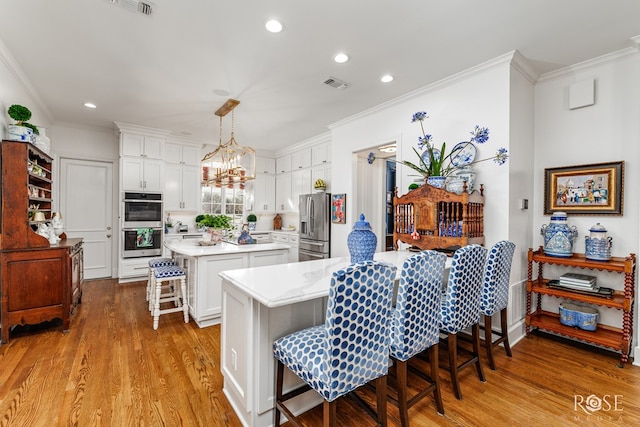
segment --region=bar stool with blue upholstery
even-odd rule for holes
[[[493,354],[493,347],[503,343],[507,356],[512,357],[508,336],[507,309],[509,298],[510,275],[513,256],[515,249],[515,244],[506,239],[495,244],[488,253],[481,297],[480,308],[484,318],[485,346],[489,365],[492,370],[497,370]],[[492,315],[500,311],[500,332],[492,331]],[[493,341],[493,334],[498,335],[497,339]]]
[[[398,406],[402,427],[409,427],[408,409],[432,392],[438,412],[444,416],[444,410],[440,390],[438,352],[440,317],[443,278],[447,255],[434,251],[428,250],[413,255],[404,262],[398,287],[396,307],[392,310],[390,355],[395,362],[397,382],[397,399],[389,397],[392,402]],[[409,399],[408,394],[408,379],[407,372],[409,360],[424,351],[428,351],[430,366],[430,374],[425,373],[416,366],[411,366],[409,370],[429,384]],[[414,387],[419,382],[413,382]]]
[[[474,244],[462,247],[454,253],[445,294],[443,296],[441,311],[441,331],[446,334],[446,346],[449,357],[449,363],[448,370],[450,371],[452,384],[457,399],[462,399],[458,376],[460,370],[475,364],[479,380],[486,382],[482,368],[479,353],[480,344],[479,335],[480,299],[487,249],[481,246]],[[458,364],[458,350],[457,333],[471,327],[473,348],[469,358]]]
[[[160,258],[154,258],[149,260],[148,263],[149,268],[148,273],[148,277],[146,293],[146,299],[149,303],[149,311],[152,312],[153,308],[153,302],[155,290],[155,285],[154,280],[153,269],[159,267],[169,266],[176,265],[175,259],[166,257]]]
[[[184,322],[188,324],[189,320],[187,297],[187,293],[186,272],[176,265],[165,266],[157,267],[152,270],[155,287],[155,293],[153,299],[153,328],[157,331],[160,315],[182,311],[184,315]],[[163,285],[175,281],[179,281],[181,286],[175,286],[177,295],[174,297],[162,298],[162,291]],[[174,301],[174,307],[161,309],[161,304],[170,301]]]
[[[312,388],[323,397],[324,426],[336,426],[336,402],[338,398],[374,380],[377,392],[377,421],[385,427],[387,423],[386,403],[390,332],[390,314],[396,266],[374,261],[364,261],[334,272],[331,279],[325,323],[296,332],[278,339],[273,343],[274,355],[277,361],[274,425],[279,427],[281,412],[295,425],[301,425],[286,404],[288,400]],[[307,384],[283,395],[283,379],[285,366]]]

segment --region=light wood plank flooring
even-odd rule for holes
[[[9,343],[0,345],[0,426],[240,426],[239,421],[223,394],[219,360],[220,327],[200,329],[192,322],[184,324],[180,313],[161,316],[159,329],[154,331],[145,299],[145,283],[117,285],[114,280],[98,280],[85,283],[83,302],[73,318],[70,332],[64,335],[55,324],[37,331],[32,328],[15,328]],[[600,353],[548,338],[531,336],[513,347],[513,358],[507,358],[501,348],[497,355],[498,371],[491,371],[484,363],[487,383],[480,383],[473,369],[467,369],[461,380],[464,400],[459,401],[453,396],[447,371],[440,371],[446,416],[437,415],[430,397],[409,411],[413,426],[443,425],[448,426],[554,426],[559,425],[640,426],[640,368],[628,364],[624,369],[616,368],[617,355]],[[344,426],[374,426],[355,403],[347,399],[338,406],[338,416]],[[323,413],[317,407],[303,418],[309,425],[319,425]],[[398,426],[397,409],[389,405],[390,426]],[[586,403],[590,395],[592,407]]]

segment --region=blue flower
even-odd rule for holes
[[[479,127],[477,124],[474,129],[471,133],[472,137],[469,142],[475,142],[481,144],[485,142],[489,139],[489,129],[485,127]]]
[[[413,114],[412,119],[412,123],[418,121],[422,121],[428,117],[426,112],[422,111],[423,112],[417,112]]]
[[[497,151],[496,155],[493,160],[499,165],[503,165],[507,160],[508,158],[507,149],[503,148],[501,148]]]

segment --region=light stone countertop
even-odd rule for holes
[[[328,296],[331,276],[333,272],[350,265],[350,257],[340,257],[325,259],[243,269],[222,271],[220,276],[260,303],[269,308],[278,307]],[[401,271],[404,260],[415,253],[407,251],[376,252],[373,259],[392,264],[397,267],[397,275]],[[452,258],[447,258],[446,269],[450,267]]]
[[[172,239],[164,241],[164,246],[170,250],[182,255],[195,257],[243,253],[278,250],[289,250],[289,246],[278,243],[266,243],[239,245],[231,243],[221,242],[215,245],[209,246],[200,246],[197,239]]]

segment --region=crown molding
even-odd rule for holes
[[[293,152],[302,149],[311,147],[322,143],[331,142],[331,132],[328,131],[323,133],[306,139],[300,142],[283,148],[275,151],[275,155],[279,156]]]
[[[166,130],[160,129],[130,124],[119,122],[114,122],[115,126],[116,125],[120,132],[123,132],[139,134],[150,136],[164,137],[165,138],[169,136],[173,132]]]
[[[545,81],[573,74],[578,71],[582,70],[606,63],[613,62],[629,55],[637,54],[639,50],[638,47],[629,47],[581,62],[556,70],[540,75],[539,81]],[[640,36],[636,36],[638,41],[640,41]]]
[[[44,112],[47,120],[51,123],[55,123],[55,118],[42,100],[33,86],[13,56],[4,43],[0,39],[0,60],[22,88],[33,103],[37,105],[40,110]]]
[[[511,66],[526,78],[530,83],[534,85],[538,80],[540,76],[540,73],[536,71],[527,58],[518,51],[512,51],[513,56],[512,57]]]
[[[334,123],[328,125],[328,129],[333,129],[374,113],[404,102],[417,96],[427,94],[437,89],[454,84],[484,70],[490,69],[499,65],[503,65],[512,61],[515,50],[462,71],[449,76],[388,101]]]

